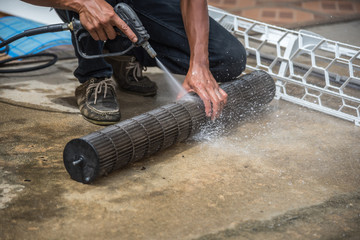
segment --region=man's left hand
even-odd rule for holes
[[[213,120],[219,116],[227,101],[228,96],[224,90],[220,88],[218,84],[207,66],[191,66],[188,72],[182,85],[187,92],[194,92],[204,101],[206,115]],[[181,93],[178,97],[179,98],[185,94]]]

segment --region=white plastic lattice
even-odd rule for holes
[[[276,81],[277,90],[276,98],[288,101],[347,120],[351,121],[360,127],[360,47],[350,45],[330,40],[311,32],[303,30],[297,31],[290,30],[245,18],[230,14],[220,9],[209,6],[209,15],[235,35],[243,44],[249,54],[247,68],[251,70],[260,69],[267,71]]]

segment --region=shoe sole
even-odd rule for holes
[[[99,121],[87,118],[84,115],[83,118],[89,122],[94,124],[97,125],[106,126],[115,124],[119,122],[120,121]]]

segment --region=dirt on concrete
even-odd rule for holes
[[[62,163],[62,151],[68,141],[102,128],[86,122],[79,114],[51,112],[0,102],[1,120],[0,130],[1,134],[0,159],[2,209],[0,211],[1,239],[203,239],[358,239],[360,226],[359,176],[360,170],[360,151],[358,144],[360,137],[360,129],[351,123],[281,101],[274,100],[262,114],[242,122],[239,126],[220,136],[216,135],[190,139],[156,155],[114,172],[90,185],[85,185],[71,180]],[[132,106],[123,105],[124,119],[151,109],[151,104],[139,104],[150,100],[134,96],[138,105],[136,111],[131,111]],[[122,93],[120,104],[128,101],[126,93]],[[161,75],[157,73],[151,76],[161,80]]]

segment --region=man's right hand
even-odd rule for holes
[[[131,29],[114,11],[113,7],[104,0],[49,0],[45,1],[41,0],[21,0],[32,4],[42,6],[52,7],[66,10],[70,10],[78,13],[80,22],[93,38],[95,40],[100,40],[104,41],[110,39],[114,39],[117,34],[114,28],[115,26],[121,31],[133,42],[137,42],[137,37]]]
[[[103,0],[93,0],[91,1],[78,1],[79,5],[76,7],[76,11],[78,12],[81,23],[84,27],[90,34],[94,40],[100,40],[104,41],[109,39],[113,39],[118,35],[113,27],[117,27],[121,31],[133,42],[137,42],[137,37],[131,29],[115,12],[112,6]]]

